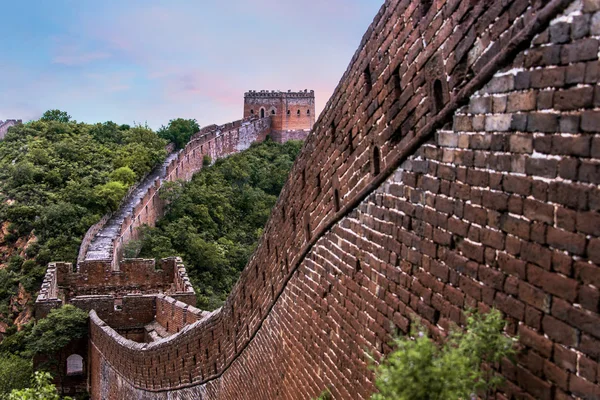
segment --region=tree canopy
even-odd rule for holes
[[[44,113],[40,120],[45,121],[54,121],[59,122],[66,123],[70,121],[71,117],[67,112],[56,109],[54,110],[49,110]]]
[[[177,148],[182,148],[187,144],[191,137],[200,130],[198,123],[195,119],[188,119],[178,118],[169,121],[169,123],[166,127],[162,126],[157,132],[160,137],[175,144]]]

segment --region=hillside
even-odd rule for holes
[[[130,186],[151,170],[158,163],[164,159],[166,141],[160,138],[149,127],[120,125],[110,122],[94,125],[70,121],[66,113],[47,112],[42,119],[13,127],[0,144],[0,214],[2,222],[0,237],[0,333],[5,333],[13,323],[20,325],[30,319],[30,301],[39,287],[48,262],[58,260],[74,262],[82,239],[88,228],[108,212],[116,208]]]
[[[237,280],[240,272],[247,263],[261,235],[266,222],[289,173],[294,160],[299,152],[302,142],[292,141],[281,144],[269,141],[253,145],[248,150],[217,161],[211,167],[203,169],[188,183],[178,182],[166,186],[162,193],[170,202],[166,216],[153,228],[146,228],[141,242],[131,242],[127,250],[129,256],[138,255],[147,258],[162,258],[170,256],[181,256],[198,295],[198,306],[204,309],[214,309],[220,307]]]

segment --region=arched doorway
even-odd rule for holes
[[[71,354],[67,359],[67,375],[78,375],[83,374],[83,357],[77,354]]]

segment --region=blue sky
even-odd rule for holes
[[[46,110],[58,108],[69,112],[75,120],[93,123],[110,120],[120,123],[146,122],[155,129],[175,117],[196,118],[200,125],[228,122],[242,117],[243,93],[249,89],[288,90],[314,89],[319,113],[337,84],[383,0],[236,0],[164,1],[156,0],[100,1],[64,0],[42,1],[5,1],[0,32],[0,120],[11,118],[36,119]]]

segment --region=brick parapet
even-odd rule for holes
[[[9,120],[3,121],[0,120],[0,140],[4,138],[9,128],[18,124],[22,124],[22,120],[11,119],[7,119]]]
[[[117,262],[123,257],[122,253],[123,245],[132,240],[138,239],[138,228],[144,225],[154,226],[156,222],[163,214],[164,202],[160,197],[160,188],[164,181],[190,180],[194,174],[202,169],[205,154],[210,156],[212,161],[247,149],[254,141],[263,141],[270,132],[270,118],[261,119],[253,117],[218,126],[212,125],[204,128],[192,137],[188,143],[166,167],[166,172],[164,178],[156,180],[154,186],[151,186],[134,207],[131,215],[127,216],[120,225],[119,233],[113,240],[113,265],[117,268]]]
[[[380,10],[296,162],[254,254],[222,309],[184,330],[158,348],[129,349],[97,332],[91,334],[99,374],[92,374],[92,395],[108,390],[120,397],[285,398],[312,398],[328,387],[335,398],[367,398],[373,390],[373,375],[368,366],[368,352],[378,358],[389,352],[390,335],[397,330],[406,332],[418,315],[437,338],[445,335],[451,323],[463,324],[465,307],[497,307],[507,315],[507,334],[518,334],[524,349],[516,364],[502,363],[499,370],[508,380],[496,398],[592,398],[598,394],[598,275],[598,173],[596,168],[600,155],[594,149],[598,134],[597,101],[598,34],[590,21],[600,7],[593,1],[532,2],[388,1]],[[143,374],[131,366],[152,365]],[[525,98],[528,92],[535,92],[534,100]],[[570,3],[565,15],[556,16]]]

